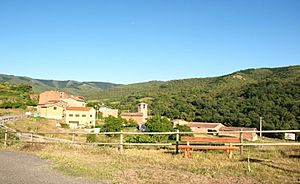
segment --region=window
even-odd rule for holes
[[[57,107],[53,107],[53,110],[57,110]]]
[[[76,114],[75,117],[79,117],[79,114]]]
[[[69,117],[73,117],[73,114],[69,114]]]
[[[82,115],[82,117],[86,117],[86,115]]]
[[[89,116],[92,117],[92,115]]]

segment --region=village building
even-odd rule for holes
[[[70,95],[64,92],[54,91],[46,91],[42,93],[41,93],[39,97],[39,103],[37,107],[37,111],[40,117],[56,119],[63,119],[64,117],[66,107],[73,106],[78,107],[85,107],[86,103],[84,102],[83,97]]]
[[[104,118],[109,116],[118,117],[118,109],[112,109],[106,106],[102,106],[99,108],[99,112],[102,113],[102,117],[104,117]]]
[[[68,98],[69,96],[66,92],[52,91],[44,91],[46,92],[42,92],[39,96],[39,103],[37,104],[46,104],[50,101],[59,101],[64,98]]]
[[[125,112],[121,113],[121,117],[127,120],[131,120],[135,121],[139,125],[146,123],[148,118],[148,104],[144,103],[140,103],[139,105],[138,103],[138,112],[131,113],[129,112]]]
[[[78,128],[91,127],[95,127],[96,119],[96,111],[94,108],[90,107],[67,107],[66,110],[66,122],[69,126],[70,128],[74,129]]]
[[[222,127],[219,132],[219,135],[231,136],[240,138],[240,133],[238,131],[242,130],[245,131],[257,131],[257,129],[255,128],[238,127],[237,127]],[[256,141],[258,139],[258,135],[254,132],[244,132],[243,135],[243,139],[250,141]]]
[[[43,104],[38,106],[37,110],[40,117],[46,118],[57,119],[63,119],[65,111],[66,103],[58,101],[50,101],[46,104]]]
[[[62,101],[67,103],[67,106],[74,107],[85,107],[86,105],[86,104],[83,99],[83,97],[79,96],[75,96],[71,95],[70,97],[66,98],[59,99]]]
[[[186,125],[190,122],[180,119],[176,119],[172,120],[172,121],[174,129],[177,125],[182,125],[180,126],[185,125]]]
[[[218,133],[221,128],[225,126],[224,125],[220,123],[211,123],[195,122],[190,122],[186,125],[189,127],[190,127],[193,132],[202,133],[206,133],[213,132]]]
[[[201,133],[216,132],[216,133],[219,132],[220,128],[224,127],[224,125],[220,123],[215,123],[197,122],[190,122],[180,119],[176,119],[172,120],[174,128],[175,127],[178,125],[185,125],[189,127],[190,127],[193,132]]]
[[[213,132],[219,135],[225,136],[240,137],[240,133],[237,131],[240,131],[242,129],[245,131],[254,131],[258,130],[256,128],[238,127],[227,127],[220,123],[215,123],[195,122],[190,122],[180,119],[175,119],[173,120],[172,120],[174,128],[175,127],[178,125],[185,125],[191,128],[192,132],[199,133],[209,133]],[[246,140],[251,141],[256,141],[258,137],[256,133],[248,132],[244,132],[243,134],[243,138]]]

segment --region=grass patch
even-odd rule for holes
[[[299,147],[249,147],[245,149],[245,155],[240,155],[236,151],[233,159],[229,160],[224,152],[220,151],[196,151],[192,152],[192,158],[188,159],[183,158],[182,154],[176,155],[170,150],[139,149],[135,148],[127,149],[121,154],[117,148],[106,147],[80,146],[71,146],[62,144],[60,145],[26,146],[15,146],[14,149],[31,152],[39,156],[44,159],[48,159],[52,161],[53,167],[69,175],[91,178],[101,180],[109,181],[113,183],[247,183],[299,183],[300,173],[300,151]],[[251,173],[248,169],[248,156],[249,154]]]

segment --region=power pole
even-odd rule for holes
[[[260,137],[262,137],[262,117],[260,117]]]

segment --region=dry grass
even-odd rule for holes
[[[62,121],[58,120],[41,118],[37,119],[37,120],[33,118],[26,118],[16,121],[11,121],[6,123],[7,126],[15,130],[22,132],[45,132],[62,133],[66,133],[71,132],[71,130],[67,128],[60,128],[56,127],[56,124]],[[59,138],[67,139],[71,140],[71,135],[65,134],[48,134],[44,136]]]
[[[116,148],[84,146],[76,146],[60,145],[28,146],[21,145],[10,148],[31,152],[38,155],[42,158],[51,160],[53,163],[53,167],[69,175],[80,176],[102,180],[109,181],[113,183],[208,183],[300,183],[300,149],[296,147],[281,147],[249,148],[245,150],[245,154],[241,156],[236,152],[233,159],[229,160],[224,152],[213,151],[205,152],[197,151],[192,153],[192,158],[188,159],[182,158],[182,154],[176,155],[172,151],[164,150],[127,149],[121,154]],[[247,159],[249,154],[250,160],[250,173],[249,171]]]
[[[0,116],[13,115],[25,114],[26,110],[22,109],[1,109],[0,107]]]
[[[57,128],[56,125],[57,122],[61,122],[58,120],[54,120],[42,118],[40,118],[36,120],[33,118],[26,118],[21,120],[20,120],[6,123],[7,126],[14,129],[18,131],[25,132],[32,131],[37,132],[66,132],[67,129]]]
[[[113,183],[199,183],[300,183],[300,147],[286,147],[288,146],[276,147],[272,146],[266,147],[247,147],[244,151],[244,155],[239,155],[239,151],[235,152],[233,159],[229,160],[226,155],[221,151],[198,151],[192,152],[192,158],[188,159],[182,158],[182,154],[177,155],[173,154],[175,148],[167,149],[145,149],[130,148],[125,150],[122,154],[115,148],[109,147],[75,146],[71,146],[63,144],[59,145],[29,145],[17,144],[4,149],[20,150],[34,153],[42,158],[51,160],[54,168],[56,168],[67,174],[77,176],[109,181]],[[41,132],[65,132],[70,130],[55,127],[56,120],[40,119],[37,122],[32,119],[25,119],[19,121],[6,123],[11,127],[20,131],[37,130]],[[102,135],[97,136],[98,141],[106,142],[119,141]],[[265,138],[259,142],[277,142],[277,140]],[[76,140],[85,141],[85,137],[76,137]],[[248,164],[248,157],[249,155],[250,164]]]

